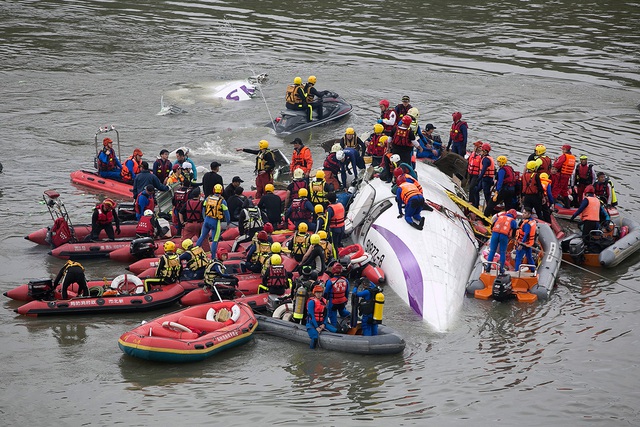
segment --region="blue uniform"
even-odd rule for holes
[[[321,323],[325,325],[325,329],[331,332],[337,332],[336,328],[327,322],[327,317],[325,314],[323,321],[319,323],[315,317],[315,312],[316,308],[315,297],[309,299],[307,306],[307,321],[306,326],[308,334],[311,340],[310,343],[310,348],[315,348],[319,337],[319,333],[317,330]]]
[[[100,176],[105,178],[117,180],[121,180],[121,174],[122,164],[116,156],[114,151],[112,149],[112,153],[115,162],[116,168],[108,171],[103,170],[98,172]],[[105,165],[109,163],[109,157],[104,150],[99,153],[98,158]]]

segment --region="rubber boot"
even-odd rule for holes
[[[410,224],[412,227],[417,229],[418,230],[422,230],[422,227],[418,224],[414,222],[411,222]]]
[[[432,211],[434,210],[432,206],[425,202],[423,207],[424,209],[424,210],[428,211]]]
[[[419,225],[421,230],[422,229],[423,229],[425,221],[425,218],[423,217],[421,217]]]
[[[315,349],[317,344],[318,339],[312,339],[310,343],[310,349]]]

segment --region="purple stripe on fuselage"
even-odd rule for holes
[[[410,307],[417,313],[422,316],[423,314],[423,279],[421,270],[418,262],[411,250],[398,236],[389,230],[377,224],[373,224],[372,227],[381,234],[390,245],[397,257],[401,266],[407,287],[409,302]]]

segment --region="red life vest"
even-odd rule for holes
[[[113,211],[111,208],[110,210],[105,212],[104,209],[104,205],[99,203],[96,207],[97,211],[98,209],[98,214],[97,223],[102,225],[106,224],[110,224],[113,220]]]
[[[133,168],[133,172],[136,176],[139,173],[140,169],[140,165],[139,163],[135,161],[133,154],[132,156],[128,157],[126,161],[122,163],[121,177],[123,181],[131,181],[133,176],[131,172],[127,166],[126,163],[128,160],[132,160]]]
[[[302,188],[307,188],[307,185],[306,180],[302,179],[300,180],[293,180],[292,194],[297,195],[299,190]]]
[[[167,160],[160,159],[156,161],[157,165],[154,173],[159,179],[162,183],[168,177],[172,170],[172,165],[171,161],[167,159]]]
[[[496,220],[492,228],[492,232],[495,232],[500,234],[509,235],[511,230],[511,223],[514,219],[506,214],[500,214]]]
[[[304,206],[308,200],[305,198],[295,198],[292,202],[290,207],[291,211],[290,218],[294,220],[304,220],[308,223],[312,216],[312,212],[304,208]]]
[[[508,165],[505,165],[501,167],[505,172],[505,174],[503,178],[503,186],[510,187],[511,187],[515,186],[516,182],[516,178],[515,173],[512,167]]]
[[[367,147],[367,153],[373,156],[383,156],[386,151],[387,143],[381,143],[380,138],[384,135],[380,134],[373,134],[370,138]]]
[[[109,171],[114,169],[117,167],[116,160],[115,150],[113,149],[108,149],[105,151],[103,150],[108,159],[107,163],[104,163],[104,162],[100,160],[100,156],[98,156],[98,170],[101,171]]]
[[[139,202],[140,198],[144,193],[148,199],[148,203],[145,209],[146,210],[148,209],[153,211],[155,207],[155,202],[153,197],[149,197],[145,189],[145,191],[140,193],[136,199],[135,206],[134,204],[135,212],[138,214],[143,214],[143,213],[140,208]]]
[[[602,182],[596,181],[593,185],[595,191],[594,192],[595,196],[601,198],[608,200],[609,198],[609,188],[608,183],[605,179],[605,182]]]
[[[348,289],[348,284],[346,280],[342,277],[340,277],[332,284],[331,299],[332,304],[341,304],[346,303],[348,299],[346,295],[347,287]]]
[[[408,182],[403,182],[405,183],[400,184],[401,192],[401,199],[405,205],[406,205],[411,197],[422,194],[415,185]]]
[[[482,155],[475,152],[472,152],[468,159],[468,164],[467,171],[469,175],[473,175],[478,176],[480,173],[481,169],[481,165]]]
[[[154,228],[151,222],[151,216],[142,216],[139,221],[136,227],[135,232],[138,236],[139,235],[153,236],[154,232]]]
[[[533,246],[535,242],[536,231],[537,227],[537,222],[532,219],[523,219],[522,223],[517,231],[517,238],[518,242],[523,243],[529,246]],[[523,229],[526,224],[530,224],[530,230],[528,236],[524,235]],[[522,240],[525,238],[526,237],[526,240]]]
[[[198,223],[203,222],[202,211],[202,204],[199,199],[190,199],[186,202],[185,211],[185,217],[186,215],[185,221],[188,223]]]
[[[327,210],[331,208],[333,212],[329,226],[332,228],[342,228],[345,224],[345,213],[344,206],[340,203],[335,203],[328,205]]]
[[[581,219],[584,221],[594,221],[599,222],[600,218],[600,209],[601,205],[600,201],[597,197],[589,196],[584,198],[588,200],[588,205],[581,213]]]
[[[338,159],[337,161],[336,153],[330,153],[325,160],[323,165],[323,169],[326,170],[331,171],[333,174],[337,174],[340,170],[342,166],[342,164]]]
[[[522,194],[528,195],[537,194],[541,191],[538,186],[538,181],[536,178],[536,172],[525,172],[522,176]]]
[[[327,309],[327,301],[323,298],[317,298],[314,296],[309,299],[309,301],[314,301],[314,312],[308,315],[313,315],[317,323],[321,323],[324,321]]]
[[[542,163],[538,168],[536,172],[541,173],[545,172],[550,175],[551,165],[552,164],[551,159],[547,156],[539,156],[538,159],[542,161]]]
[[[452,126],[450,130],[450,137],[452,142],[463,142],[464,140],[464,136],[460,129],[462,125],[466,125],[468,124],[464,121],[460,120],[452,124]]]
[[[386,120],[392,119],[391,118],[391,114],[396,112],[395,111],[389,108],[388,109],[381,113],[381,119]],[[395,126],[395,123],[390,125],[388,125],[383,122],[384,129],[384,133],[388,134],[392,132]],[[397,122],[397,117],[396,120]]]
[[[403,126],[405,125],[401,125],[397,127],[397,128],[395,133],[393,137],[393,144],[399,146],[412,146],[412,143],[410,139],[410,129]]]
[[[174,193],[173,200],[173,204],[175,208],[178,212],[182,210],[186,203],[189,199],[190,187],[180,186]]]
[[[572,175],[574,171],[576,160],[575,156],[569,153],[564,153],[565,159],[562,165],[560,172],[562,174],[568,175]]]
[[[280,287],[282,288],[287,286],[287,273],[283,265],[269,265],[267,285],[270,288],[276,288]]]
[[[576,184],[580,184],[587,185],[592,183],[594,178],[592,164],[585,164],[579,163],[576,169]]]

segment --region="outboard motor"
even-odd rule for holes
[[[116,208],[116,213],[118,217],[121,222],[128,221],[136,221],[136,217],[135,206],[133,203],[120,203]]]
[[[53,281],[50,279],[43,279],[41,280],[36,280],[28,282],[28,295],[35,300],[54,300],[54,294]]]
[[[130,245],[130,253],[138,259],[147,258],[151,258],[155,256],[155,250],[157,246],[154,241],[151,237],[144,237],[133,240]]]
[[[506,274],[497,276],[493,284],[492,291],[492,296],[495,300],[500,301],[507,301],[515,296],[512,291],[511,276]]]
[[[231,278],[215,278],[213,284],[217,290],[217,294],[214,290],[213,295],[218,295],[224,300],[231,300],[235,298],[236,290],[238,283],[238,279],[235,277]]]
[[[577,264],[582,264],[585,259],[584,252],[585,254],[585,246],[584,241],[581,237],[577,237],[569,240],[569,246],[568,251],[573,260]]]
[[[286,302],[280,296],[272,294],[268,295],[267,307],[267,311],[269,314],[273,314],[273,313],[278,307]]]

